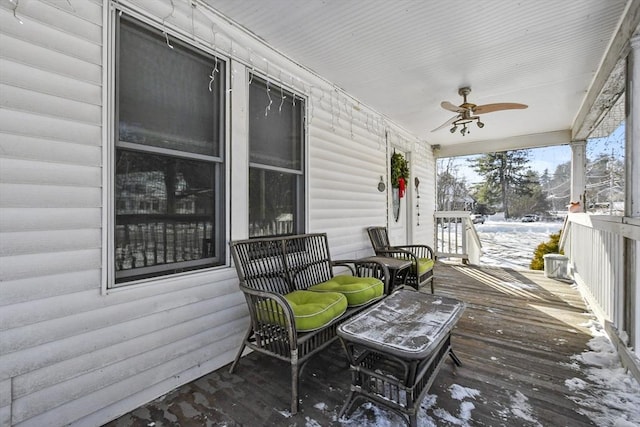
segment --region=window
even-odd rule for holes
[[[303,233],[305,229],[304,212],[304,122],[305,103],[301,97],[254,76],[252,79],[249,94],[249,139],[250,143],[249,194],[249,237]]]
[[[224,62],[173,39],[171,49],[160,31],[121,15],[117,24],[114,206],[114,248],[116,285],[135,280],[220,265],[224,262],[224,172],[223,159],[224,123]],[[217,65],[218,72],[213,82],[210,76]]]

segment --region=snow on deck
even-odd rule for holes
[[[421,404],[417,426],[640,426],[640,386],[620,366],[613,347],[575,289],[571,285],[543,277],[542,272],[439,264],[435,268],[436,295],[460,299],[466,303],[466,309],[453,331],[452,346],[463,365],[457,368],[448,360],[443,366]],[[284,362],[254,353],[247,355],[241,360],[236,374],[231,375],[225,367],[184,386],[110,423],[108,427],[165,425],[204,426],[272,425],[277,426],[399,426],[404,424],[398,415],[367,401],[358,401],[348,418],[337,419],[337,415],[347,398],[351,378],[341,346],[337,342],[311,360],[301,374],[301,411],[293,417],[288,410],[290,394],[290,366]]]

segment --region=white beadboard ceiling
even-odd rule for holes
[[[450,145],[571,129],[577,115],[624,13],[627,0],[544,0],[526,1],[504,0],[297,0],[206,0],[208,4],[291,58],[332,82],[365,104],[383,114],[430,144]],[[458,105],[463,102],[457,91],[460,86],[471,86],[469,101],[474,103],[515,102],[529,105],[529,109],[495,112],[481,116],[486,127],[479,129],[473,124],[470,135],[451,134],[448,128],[430,132],[455,114],[440,108],[440,102],[446,100]]]

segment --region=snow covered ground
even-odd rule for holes
[[[499,220],[489,217],[484,224],[476,224],[475,226],[481,241],[483,254],[480,259],[483,265],[513,268],[524,268],[528,269],[536,246],[549,240],[550,234],[557,233],[562,229],[562,222],[537,222],[527,223]]]

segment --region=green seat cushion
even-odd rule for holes
[[[418,261],[418,275],[420,276],[429,271],[433,269],[434,264],[434,260],[429,258],[419,258]]]
[[[301,332],[306,332],[322,328],[329,323],[343,314],[347,307],[347,300],[344,295],[334,292],[321,293],[303,290],[297,290],[285,295],[284,296],[292,309],[294,315],[295,329]],[[258,318],[263,321],[280,324],[284,324],[284,318],[282,314],[282,308],[278,305],[271,301],[264,301],[258,304]]]
[[[317,292],[338,292],[342,294],[346,297],[349,306],[359,306],[367,303],[382,296],[384,292],[384,285],[382,281],[376,278],[370,277],[358,277],[346,275],[339,275],[328,281],[317,284],[309,287],[309,290]]]

